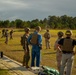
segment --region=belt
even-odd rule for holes
[[[72,54],[74,52],[72,51],[67,51],[69,52],[65,51],[62,51],[63,54]]]

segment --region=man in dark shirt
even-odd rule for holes
[[[76,40],[75,40],[71,38],[72,32],[73,31],[67,30],[65,34],[67,36],[65,38],[61,39],[58,43],[58,49],[59,47],[62,51],[62,61],[60,71],[60,75],[64,75],[64,72],[65,64],[67,68],[66,75],[71,75],[72,71],[73,62],[74,58],[75,53],[76,55],[74,48],[76,44]]]

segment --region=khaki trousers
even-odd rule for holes
[[[73,62],[74,58],[74,55],[71,53],[68,54],[69,53],[63,54],[62,55],[62,61],[60,71],[60,75],[64,75],[64,69],[66,65],[67,70],[66,71],[66,75],[71,75],[72,71]]]
[[[50,40],[45,39],[45,41],[46,49],[50,49]]]

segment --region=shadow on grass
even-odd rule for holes
[[[51,54],[56,54],[56,52],[49,52],[45,53],[42,54],[46,55]]]
[[[11,44],[8,46],[20,46],[22,44]]]
[[[6,52],[23,52],[25,50],[6,50]]]
[[[16,52],[19,51],[17,52],[22,51],[24,50],[11,50],[11,52]]]

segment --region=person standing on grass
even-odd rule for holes
[[[5,29],[2,29],[2,37],[1,38],[5,37]]]
[[[55,42],[54,46],[54,50],[56,50],[56,57],[57,63],[57,67],[60,73],[61,60],[62,56],[62,51],[57,48],[58,42],[59,40],[63,38],[64,33],[61,31],[60,30],[57,34],[58,37],[56,41]]]
[[[45,41],[46,49],[50,49],[50,38],[51,36],[49,32],[49,30],[48,28],[44,34]]]
[[[31,59],[31,67],[34,67],[35,65],[35,57],[36,59],[36,67],[39,67],[40,65],[40,51],[42,48],[42,36],[38,33],[41,31],[41,27],[39,26],[38,25],[35,29],[34,33],[29,36],[28,41],[32,46],[32,50]]]
[[[7,45],[8,43],[8,29],[6,29],[5,32],[5,39],[6,37],[5,42]]]
[[[13,39],[13,36],[12,38],[13,34],[13,30],[11,30],[10,33],[10,39]]]
[[[29,36],[29,34],[30,28],[25,28],[25,34],[21,37],[22,39],[21,40],[21,44],[23,47],[24,51],[23,62],[23,66],[26,66],[26,68],[29,68],[28,64],[30,59],[29,49],[29,45],[27,41],[27,40]]]
[[[62,58],[61,62],[62,60],[60,71],[60,75],[64,75],[64,69],[66,65],[67,70],[66,71],[66,75],[72,75],[72,69],[74,60],[74,56],[76,53],[74,47],[76,44],[76,40],[75,40],[71,38],[72,34],[72,31],[71,30],[67,30],[65,33],[66,37],[62,39],[58,42],[58,46],[60,49],[61,51],[62,49]]]

